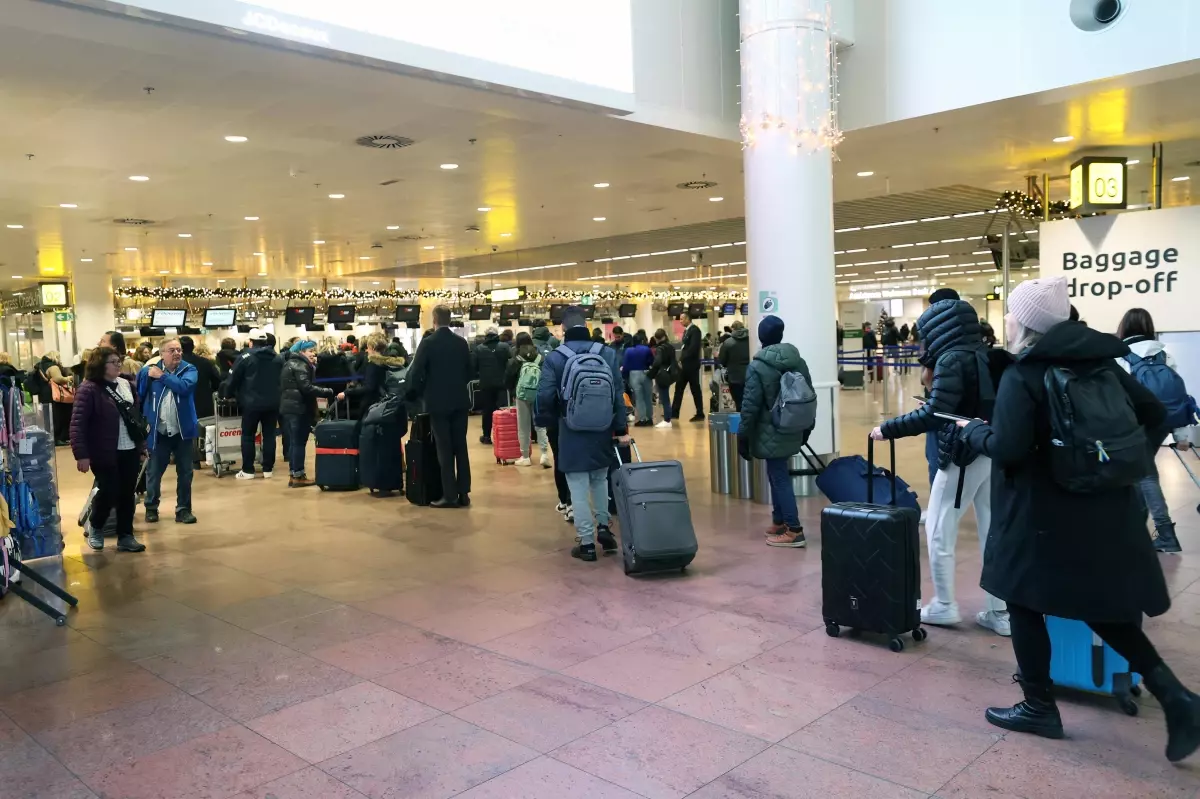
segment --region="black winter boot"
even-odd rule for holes
[[[1166,717],[1168,740],[1165,755],[1170,762],[1178,762],[1193,754],[1200,745],[1200,697],[1183,686],[1178,679],[1165,664],[1161,663],[1145,677],[1146,686],[1162,706]]]
[[[1156,531],[1157,535],[1153,542],[1156,550],[1161,553],[1180,553],[1182,549],[1175,531],[1175,524],[1173,524],[1156,527]]]
[[[1011,708],[994,707],[987,709],[985,716],[988,722],[995,726],[1008,730],[1019,732],[1026,732],[1052,739],[1062,739],[1064,735],[1061,717],[1053,697],[1052,683],[1036,684],[1025,681],[1018,675],[1014,675],[1013,681],[1021,684],[1025,699]]]

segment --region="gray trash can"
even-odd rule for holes
[[[740,413],[730,413],[728,440],[730,471],[731,494],[740,499],[753,499],[753,463],[742,458],[738,455],[737,444],[738,433],[740,425]]]
[[[729,440],[728,433],[730,413],[713,413],[708,416],[710,460],[710,485],[713,493],[722,494],[731,494],[731,486],[729,462]]]
[[[801,472],[812,471],[812,467],[802,454],[796,454],[790,458],[788,464],[792,477],[793,494],[798,498],[816,496],[819,492],[814,474],[797,474]],[[753,463],[752,486],[753,501],[763,504],[771,505],[771,494],[765,460],[755,459]],[[818,456],[823,463],[832,458]]]

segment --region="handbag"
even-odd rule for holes
[[[61,385],[52,381],[50,383],[52,401],[57,403],[70,404],[74,403],[75,395],[74,389],[66,385]]]
[[[147,437],[146,427],[144,421],[134,406],[126,401],[119,393],[106,383],[105,389],[108,394],[115,404],[126,428],[127,432],[137,448],[141,448],[145,444]]]

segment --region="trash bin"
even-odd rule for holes
[[[800,453],[790,457],[788,465],[792,478],[793,493],[798,498],[816,496],[819,492],[816,483],[816,476],[812,466]],[[752,495],[755,502],[767,505],[771,504],[771,491],[764,460],[755,459],[753,463],[752,484]],[[818,456],[823,464],[831,458]]]
[[[728,440],[730,471],[730,493],[740,499],[753,499],[752,462],[739,457],[737,449],[737,438],[740,425],[740,413],[730,413]]]
[[[731,490],[729,459],[728,426],[731,413],[713,413],[708,415],[710,460],[710,485],[713,493],[722,494],[729,494]]]

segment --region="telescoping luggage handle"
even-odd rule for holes
[[[874,487],[875,483],[874,476],[875,469],[874,452],[874,439],[868,436],[868,448],[867,503],[874,504]],[[890,477],[892,498],[890,504],[895,505],[898,503],[896,469],[896,449],[894,439],[889,439],[890,449]]]
[[[640,463],[643,462],[635,441],[631,439],[630,447],[636,462]],[[618,443],[614,443],[614,452],[616,455],[618,464],[622,463],[619,447]]]
[[[349,418],[349,397],[346,397],[341,400],[337,400],[335,395],[335,397],[327,406],[330,410],[332,420],[339,420],[340,418],[337,410],[338,406],[341,402],[345,402],[346,414],[345,418]]]

